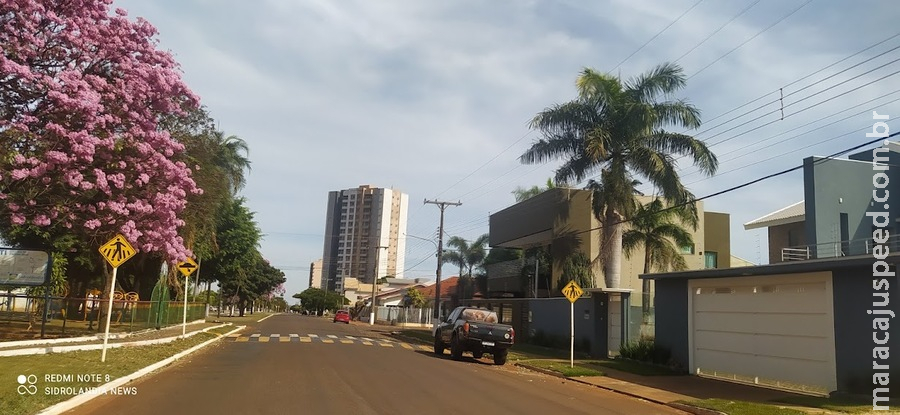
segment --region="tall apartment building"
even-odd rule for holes
[[[322,288],[322,271],[323,259],[318,259],[310,264],[309,288]]]
[[[408,195],[392,189],[376,188],[366,185],[362,185],[357,188],[329,192],[328,198],[322,273],[322,289],[343,292],[344,278],[356,278],[361,282],[374,282],[377,278],[390,277],[402,278],[405,253],[405,239],[401,236],[406,233],[408,205]]]

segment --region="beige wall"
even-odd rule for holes
[[[732,267],[731,261],[730,240],[730,215],[725,213],[711,212],[706,212],[704,216],[705,229],[704,233],[705,245],[705,252],[716,252],[718,264],[716,268],[728,268]],[[705,265],[705,261],[700,265]]]
[[[793,223],[768,227],[769,264],[773,264],[782,262],[782,249],[787,247],[803,245],[806,245],[805,230],[805,222],[802,221]],[[790,244],[789,233],[794,239],[794,244]]]

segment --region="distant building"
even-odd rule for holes
[[[328,192],[322,275],[322,289],[338,292],[344,291],[344,278],[352,278],[372,284],[378,278],[391,277],[402,278],[405,255],[405,239],[399,236],[406,233],[408,205],[408,195],[396,190],[363,185],[356,188]]]
[[[310,264],[309,288],[323,288],[322,285],[323,280],[322,277],[322,272],[323,260],[319,259]]]

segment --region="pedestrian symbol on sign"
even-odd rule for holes
[[[125,238],[125,237],[119,234],[105,244],[101,246],[99,250],[102,255],[114,268],[117,267],[135,255],[136,251]]]
[[[569,299],[573,303],[579,298],[580,298],[583,293],[583,291],[575,281],[571,281],[561,290],[565,297]]]

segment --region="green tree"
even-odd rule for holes
[[[616,288],[620,286],[622,253],[623,221],[632,218],[637,207],[635,183],[637,177],[645,178],[665,201],[677,204],[692,201],[694,196],[682,184],[676,169],[675,156],[687,156],[702,173],[712,176],[718,167],[717,159],[704,142],[686,134],[667,131],[666,127],[673,126],[694,129],[701,125],[699,109],[683,100],[673,98],[674,93],[685,85],[686,79],[681,68],[675,64],[665,63],[631,80],[623,81],[619,77],[585,68],[577,79],[578,96],[574,100],[547,108],[534,117],[530,125],[544,136],[519,157],[523,163],[534,164],[560,158],[566,160],[556,171],[555,179],[557,183],[579,182],[599,171],[600,180],[592,183],[595,214],[603,227],[600,243],[604,277],[607,287]]]
[[[421,308],[425,306],[428,300],[424,296],[419,290],[414,287],[408,287],[403,301],[405,306],[410,307],[417,308]]]
[[[335,310],[340,308],[344,305],[348,303],[347,299],[334,292],[322,290],[322,289],[311,287],[302,292],[293,295],[293,298],[299,298],[304,309],[314,312],[320,316],[324,310]]]
[[[691,233],[682,226],[682,222],[696,230],[698,223],[695,214],[684,207],[680,207],[666,210],[663,200],[655,199],[648,203],[638,206],[634,218],[629,224],[629,229],[623,234],[623,248],[626,255],[630,257],[638,247],[642,247],[644,251],[644,264],[643,273],[647,274],[654,270],[660,272],[686,269],[687,265],[679,250],[678,246],[688,246],[693,244]],[[651,293],[649,280],[642,280],[642,309],[645,323],[648,323]]]
[[[566,258],[563,264],[563,271],[562,275],[557,283],[556,291],[560,292],[565,285],[574,280],[581,288],[593,288],[593,283],[592,264],[590,258],[582,252],[576,252]]]
[[[244,205],[244,198],[237,198],[222,206],[220,211],[216,230],[218,246],[217,251],[203,263],[203,269],[219,282],[223,292],[222,298],[230,304],[238,305],[242,316],[248,303],[254,296],[257,287],[254,282],[254,276],[258,271],[260,257],[258,250],[261,233],[253,218],[254,214]]]

